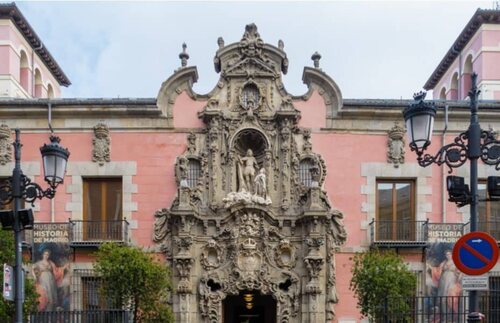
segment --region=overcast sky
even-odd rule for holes
[[[292,95],[299,95],[307,92],[302,80],[303,66],[312,66],[311,55],[317,50],[322,56],[320,67],[333,78],[340,88],[344,98],[409,98],[421,88],[478,7],[485,9],[493,8],[493,1],[445,2],[309,2],[206,2],[17,2],[18,6],[73,84],[63,90],[63,97],[156,97],[161,84],[181,65],[178,57],[183,42],[187,43],[190,58],[188,64],[197,66],[199,79],[194,88],[198,94],[208,93],[216,84],[219,76],[214,70],[213,61],[219,35],[224,38],[226,45],[240,40],[246,24],[254,22],[264,42],[277,45],[279,39],[283,40],[289,61],[289,72],[284,77],[285,86]]]

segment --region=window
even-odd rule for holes
[[[47,91],[47,98],[51,99],[54,98],[54,92],[53,88],[51,84],[48,84]]]
[[[478,186],[478,192],[480,201],[478,211],[479,212],[478,225],[480,231],[484,231],[490,233],[495,239],[500,240],[500,201],[483,201],[489,197],[487,191],[487,186],[486,182],[480,182]]]
[[[84,194],[83,203],[83,236],[84,240],[122,240],[123,236],[122,205],[122,182],[121,178],[88,178],[83,180],[83,190]]]
[[[191,188],[196,187],[198,183],[198,180],[200,176],[201,172],[201,166],[199,161],[195,159],[191,158],[188,161],[188,175],[187,179],[188,185]]]
[[[30,75],[28,59],[26,54],[25,51],[21,50],[20,55],[20,83],[23,89],[27,91],[29,91],[29,79]]]
[[[415,212],[414,199],[415,190],[413,181],[403,180],[399,181],[389,180],[377,181],[377,206],[376,210],[377,222],[377,240],[394,240],[415,241]]]
[[[102,295],[101,286],[101,278],[97,276],[94,270],[90,269],[77,269],[73,271],[72,282],[72,286],[73,292],[71,301],[74,309],[81,310],[100,310],[110,308],[109,303],[106,298]]]
[[[310,158],[305,158],[300,161],[299,168],[299,172],[300,182],[307,187],[311,187],[312,185],[312,179],[311,168],[314,167],[314,161]]]
[[[43,86],[41,73],[39,69],[35,69],[35,92],[34,96],[38,98],[41,98],[42,96]]]
[[[443,87],[441,90],[439,97],[439,99],[444,100],[446,100],[446,89]]]

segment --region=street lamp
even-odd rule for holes
[[[500,141],[496,140],[493,131],[481,130],[478,118],[478,97],[480,92],[476,86],[477,73],[471,74],[472,86],[469,92],[471,117],[468,130],[458,135],[451,144],[443,146],[434,156],[424,152],[430,144],[436,108],[433,102],[424,102],[425,93],[421,92],[414,95],[415,102],[407,107],[403,112],[408,132],[411,150],[416,152],[418,164],[424,168],[434,163],[438,165],[447,164],[450,174],[453,168],[461,167],[468,159],[470,163],[470,190],[464,183],[462,178],[455,176],[447,176],[447,186],[450,196],[450,201],[455,202],[459,206],[470,205],[470,224],[471,232],[477,231],[478,217],[478,169],[477,162],[479,158],[488,165],[495,165],[496,170],[500,170]],[[468,322],[481,322],[477,312],[478,308],[477,291],[470,291]]]
[[[64,148],[59,144],[60,140],[57,136],[51,135],[49,144],[44,144],[40,149],[42,157],[45,181],[51,186],[44,191],[37,183],[30,182],[32,181],[22,173],[21,166],[21,155],[20,130],[16,128],[15,133],[14,149],[15,165],[12,176],[0,185],[0,204],[4,206],[14,201],[13,211],[5,211],[0,214],[3,229],[12,227],[15,237],[15,323],[22,323],[23,319],[22,307],[23,299],[22,250],[21,231],[28,228],[32,228],[33,224],[33,215],[31,209],[21,210],[21,201],[23,200],[33,205],[34,201],[46,197],[52,199],[55,195],[57,186],[63,182],[67,161],[70,154],[68,150]]]

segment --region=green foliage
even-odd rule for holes
[[[122,308],[129,308],[134,314],[134,322],[140,323],[153,322],[175,322],[170,307],[167,303],[168,295],[171,290],[170,272],[166,266],[154,261],[150,255],[137,248],[119,245],[111,243],[101,245],[97,253],[95,268],[102,280],[102,291],[113,307]]]
[[[402,313],[410,313],[410,308],[408,299],[414,295],[416,287],[416,277],[407,267],[402,258],[397,255],[393,252],[387,252],[383,253],[377,250],[370,251],[356,254],[353,260],[354,262],[352,272],[353,276],[350,284],[350,288],[356,295],[358,299],[358,305],[363,315],[376,320],[382,318],[385,311],[388,313],[399,313],[400,317]]]
[[[3,264],[6,263],[13,266],[15,262],[14,235],[12,231],[8,231],[2,230],[0,225],[0,265],[1,267],[0,282],[3,287]],[[25,300],[23,306],[24,317],[27,318],[28,314],[36,310],[38,296],[33,282],[26,274],[25,287]],[[12,322],[15,315],[15,306],[14,302],[5,300],[4,298],[0,296],[0,322]]]

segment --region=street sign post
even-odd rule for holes
[[[498,259],[499,253],[497,242],[495,239],[485,232],[471,232],[461,237],[455,244],[453,251],[453,260],[457,268],[463,273],[467,275],[476,276],[484,274],[490,271],[495,266]]]

